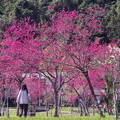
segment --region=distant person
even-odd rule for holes
[[[104,113],[108,112],[106,110],[106,105],[104,105]]]
[[[109,115],[113,115],[112,109],[109,109]]]
[[[22,88],[19,92],[19,93],[17,97],[17,101],[16,102],[20,105],[21,111],[21,112],[19,116],[20,118],[23,114],[23,110],[24,112],[24,117],[27,117],[28,105],[29,101],[28,96],[28,90],[26,85],[24,85],[26,84],[22,85]]]

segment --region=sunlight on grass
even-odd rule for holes
[[[72,113],[70,110],[72,109],[68,107],[69,108],[62,108],[60,111],[60,117],[53,117],[54,110],[49,110],[48,115],[48,117],[46,117],[46,112],[38,112],[37,111],[36,116],[32,117],[28,116],[27,118],[22,117],[24,116],[20,117],[16,116],[16,109],[10,109],[10,118],[6,119],[8,118],[5,116],[0,116],[0,120],[115,120],[115,117],[113,116],[109,116],[106,112],[105,117],[106,118],[100,118],[99,114],[95,114],[95,116],[92,115],[92,114],[88,117],[82,116],[81,117],[79,113],[73,112],[75,111],[74,109]]]

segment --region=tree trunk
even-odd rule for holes
[[[93,117],[95,114],[95,107],[93,102]]]
[[[48,103],[46,103],[46,115],[48,118],[48,113],[49,107]]]
[[[19,103],[17,103],[17,116],[19,116]],[[20,92],[22,82],[20,82],[19,81],[18,86]]]
[[[85,99],[84,98],[83,105],[85,112],[85,116],[89,116],[89,114],[86,102],[85,103]]]
[[[2,109],[1,107],[2,111],[1,109],[2,113],[1,113],[4,117],[5,105],[5,101],[6,103],[5,99],[2,103]]]
[[[85,116],[89,116],[89,113],[85,103],[83,103],[85,102],[81,100],[81,103],[83,111],[85,115]]]
[[[5,86],[4,88],[3,86],[1,96],[3,97],[1,98],[2,102],[1,113],[4,117],[5,104],[6,101],[5,96]],[[3,85],[5,85],[5,79],[3,79]]]
[[[114,106],[115,112],[116,120],[118,120],[119,116],[118,110],[117,101],[116,94],[117,96],[115,86],[113,82],[114,95],[113,93],[114,102]]]
[[[80,116],[84,115],[83,114],[82,105],[80,105]]]
[[[17,103],[17,116],[19,116],[19,103]]]
[[[99,113],[101,117],[104,117],[103,113],[100,107],[99,106],[95,93],[92,85],[90,79],[88,75],[88,70],[87,72],[83,72],[83,73],[87,80],[91,93],[94,99],[96,105],[98,109]]]
[[[85,116],[89,116],[89,113],[86,105],[86,103],[84,107],[85,109]]]
[[[86,117],[86,112],[83,104],[81,102],[81,108],[83,112],[85,115]]]
[[[83,111],[85,115],[85,116],[89,116],[89,113],[86,105],[83,99],[75,88],[72,86],[77,94],[79,98],[79,104],[81,104]]]
[[[84,101],[80,100],[78,108],[79,106],[81,110],[81,115],[80,113],[81,117],[84,112],[85,116],[89,116],[89,114],[86,104],[85,105]]]
[[[55,110],[54,117],[59,117],[59,101],[58,96],[58,92],[55,91],[54,99],[55,103]]]
[[[117,105],[116,99],[115,98],[115,94],[114,96],[114,106],[115,112],[116,120],[118,120],[119,116]]]
[[[7,104],[6,115],[8,119],[9,117],[9,105],[8,96],[7,99]]]

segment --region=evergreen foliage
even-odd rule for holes
[[[105,13],[102,19],[103,23],[102,29],[103,27],[104,32],[101,36],[99,35],[97,36],[97,35],[92,39],[95,39],[95,37],[100,37],[101,38],[101,42],[103,42],[103,41],[108,43],[110,42],[109,39],[114,38],[114,42],[119,42],[116,40],[120,38],[120,1],[118,0],[0,0],[1,5],[0,8],[0,23],[3,29],[4,27],[4,25],[8,24],[8,25],[15,19],[20,20],[26,17],[29,17],[38,23],[41,21],[45,21],[43,22],[49,21],[49,15],[53,15],[57,13],[54,12],[52,11],[47,7],[50,6],[54,6],[54,11],[59,12],[63,9],[63,5],[66,11],[70,11],[77,10],[81,12],[82,9],[82,11],[87,8],[95,8],[97,4],[98,5],[104,9]],[[118,44],[119,46],[119,43]]]

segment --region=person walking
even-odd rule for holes
[[[16,102],[20,105],[21,111],[20,115],[19,116],[20,118],[23,114],[23,110],[24,112],[24,117],[27,117],[28,105],[29,100],[28,97],[28,90],[26,85],[24,84],[23,86],[22,84],[22,88],[19,92],[17,97],[17,101]]]

